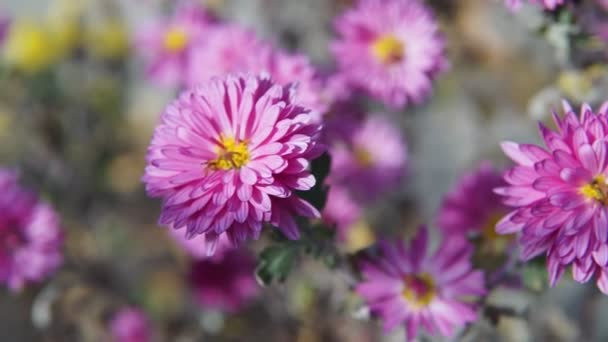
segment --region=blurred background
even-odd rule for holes
[[[285,282],[262,288],[249,306],[231,314],[199,306],[191,300],[188,258],[156,223],[160,210],[160,202],[146,198],[140,179],[143,173],[145,150],[162,109],[178,92],[148,82],[137,50],[132,48],[133,35],[143,23],[169,13],[173,4],[167,0],[1,0],[0,17],[24,26],[20,49],[28,56],[15,65],[0,64],[0,166],[18,168],[27,187],[38,190],[60,213],[65,234],[65,264],[50,280],[15,293],[0,289],[0,341],[108,341],[108,321],[119,308],[136,305],[147,313],[157,341],[402,341],[403,331],[382,335],[379,325],[367,319],[360,300],[350,290],[353,278],[346,272],[328,270],[322,263],[305,258]],[[586,29],[561,18],[549,18],[536,8],[526,8],[514,15],[499,0],[429,0],[447,37],[450,70],[437,81],[432,98],[421,106],[394,114],[404,132],[410,152],[410,171],[399,189],[367,211],[364,220],[351,230],[341,248],[350,252],[371,245],[378,232],[413,229],[419,223],[432,221],[443,195],[463,172],[477,166],[480,160],[493,160],[498,165],[508,165],[497,144],[504,139],[537,143],[536,120],[548,120],[551,108],[559,108],[562,96],[576,103],[601,104],[608,88],[604,46],[598,41],[576,42],[571,33]],[[457,339],[468,341],[607,341],[608,326],[602,322],[608,314],[608,298],[597,293],[594,284],[574,285],[566,275],[556,288],[540,293],[498,289],[490,296],[487,317],[466,330]],[[307,54],[322,70],[332,67],[328,44],[332,37],[332,18],[353,3],[349,0],[209,0],[201,2],[221,18],[254,28],[260,35],[290,50]],[[12,47],[3,44],[4,54]]]

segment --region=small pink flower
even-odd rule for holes
[[[502,234],[521,233],[520,242],[523,246],[522,257],[526,261],[540,254],[546,253],[551,286],[555,285],[567,267],[572,264],[572,277],[581,284],[596,276],[598,288],[608,294],[608,144],[608,119],[604,105],[596,115],[588,105],[584,104],[578,117],[568,104],[564,103],[565,116],[561,118],[553,114],[557,129],[553,131],[540,124],[540,134],[547,148],[529,144],[520,144],[505,141],[502,145],[503,151],[518,165],[506,172],[504,178],[508,186],[497,188],[496,193],[505,196],[504,203],[515,209],[497,224],[497,232]]]
[[[201,5],[190,1],[182,1],[171,18],[154,23],[145,27],[138,33],[136,41],[136,50],[140,52],[147,61],[147,73],[150,78],[165,86],[180,86],[184,84],[188,75],[189,60],[192,48],[198,45],[206,32],[210,29],[213,19]]]
[[[215,309],[232,313],[237,311],[242,308],[258,295],[259,289],[254,276],[255,268],[255,259],[246,249],[233,249],[225,252],[221,257],[217,257],[197,260],[192,264],[190,274],[190,283],[194,297],[202,308],[211,309]]]
[[[110,323],[110,331],[114,342],[147,342],[151,341],[151,330],[150,323],[145,315],[141,310],[134,308],[124,308],[114,315]]]
[[[399,0],[359,0],[356,6],[336,19],[335,25],[339,38],[331,44],[331,48],[339,66],[339,70],[354,87],[362,89],[392,107],[399,108],[411,103],[418,104],[427,98],[432,89],[432,82],[440,72],[446,69],[447,65],[444,49],[444,38],[439,32],[438,24],[427,7],[418,0],[403,1]]]
[[[316,122],[320,122],[320,116],[327,108],[321,100],[321,83],[316,70],[305,55],[295,54],[290,54],[276,48],[268,42],[261,41],[253,31],[240,26],[227,24],[218,26],[210,31],[204,44],[200,44],[193,49],[189,70],[189,83],[191,87],[217,76],[223,76],[229,73],[244,72],[258,74],[267,73],[273,81],[281,85],[295,84],[297,90],[297,101],[304,106],[313,110],[317,117],[313,118]]]
[[[319,212],[311,205],[299,197],[296,192],[309,190],[315,185],[315,179],[309,170],[309,162],[323,153],[323,147],[319,144],[320,126],[312,122],[312,113],[295,101],[294,87],[276,85],[267,77],[229,76],[211,80],[183,93],[176,101],[167,107],[156,130],[148,151],[146,172],[143,178],[149,196],[163,198],[163,209],[159,223],[185,229],[188,239],[204,233],[207,255],[213,254],[219,238],[225,233],[234,247],[247,240],[259,238],[263,223],[270,223],[277,227],[290,239],[299,239],[299,232],[294,216],[319,217]]]
[[[449,337],[453,336],[456,329],[477,320],[476,308],[469,298],[485,294],[484,276],[482,272],[473,270],[470,260],[474,248],[461,236],[451,236],[444,240],[432,256],[428,254],[427,229],[423,226],[407,247],[403,241],[381,241],[376,252],[372,251],[359,263],[359,268],[365,280],[356,286],[356,292],[363,297],[369,306],[372,315],[382,319],[385,331],[389,331],[400,325],[405,326],[408,341],[414,340],[421,326],[429,333],[433,335],[439,334]]]
[[[481,233],[494,234],[496,222],[509,210],[501,201],[501,197],[494,193],[494,188],[506,185],[502,177],[502,173],[496,170],[489,161],[484,161],[474,170],[464,175],[457,183],[453,190],[446,194],[444,198],[438,214],[438,226],[450,234],[461,234],[465,235],[469,232]]]
[[[563,4],[568,0],[528,0],[529,3],[536,5],[540,5],[544,7],[545,9],[552,10],[556,9],[558,6]],[[512,10],[516,10],[520,8],[523,0],[505,0],[505,4]]]
[[[383,193],[387,192],[397,186],[405,173],[407,161],[407,148],[404,142],[400,131],[392,122],[381,115],[372,115],[361,122],[344,120],[344,127],[350,128],[345,140],[339,140],[341,133],[336,133],[337,140],[333,142],[329,149],[332,160],[330,173],[327,179],[328,184],[334,186],[341,186],[349,190],[354,199],[360,203],[369,203]]]
[[[345,189],[339,186],[332,186],[329,190],[327,197],[325,206],[322,213],[322,217],[325,222],[331,225],[335,225],[338,231],[338,240],[345,240],[348,229],[361,218],[363,209],[359,204],[352,199],[350,193]]]
[[[16,173],[0,168],[0,282],[6,283],[11,290],[19,290],[28,282],[38,282],[55,272],[62,262],[61,248],[63,240],[63,235],[59,226],[59,219],[55,212],[46,204],[39,201],[35,195],[19,186]]]

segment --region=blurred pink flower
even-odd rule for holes
[[[553,131],[540,124],[540,134],[547,148],[529,144],[517,144],[513,142],[503,142],[502,149],[517,165],[505,173],[505,181],[510,185],[494,190],[505,197],[504,203],[515,208],[497,224],[497,232],[502,234],[521,233],[520,242],[523,246],[522,259],[527,260],[546,252],[551,287],[555,285],[568,265],[572,265],[572,275],[575,280],[583,283],[597,276],[597,285],[604,293],[608,293],[608,183],[606,178],[608,163],[608,119],[604,105],[596,115],[588,105],[583,105],[579,118],[568,104],[564,103],[565,116],[560,118],[554,113],[557,130]]]
[[[227,251],[220,257],[216,258],[201,259],[194,262],[191,267],[190,276],[190,283],[194,297],[202,308],[215,309],[232,313],[239,310],[257,296],[259,289],[254,276],[255,266],[255,258],[246,250],[241,248]]]
[[[479,167],[463,176],[451,191],[445,195],[438,214],[438,226],[443,229],[446,233],[461,234],[465,235],[469,232],[484,233],[487,229],[489,234],[493,234],[498,219],[506,214],[509,209],[501,202],[501,197],[494,193],[494,188],[506,185],[502,177],[502,173],[496,170],[488,160],[480,163]]]
[[[110,325],[110,331],[114,342],[148,342],[152,340],[150,323],[145,315],[141,310],[134,308],[124,308],[116,313],[111,320]]]
[[[345,240],[348,229],[360,219],[362,215],[362,209],[360,205],[351,198],[351,196],[347,190],[339,186],[332,186],[329,190],[327,197],[325,206],[322,212],[322,218],[328,224],[336,226],[339,240]]]
[[[201,43],[204,33],[210,30],[213,19],[202,5],[189,1],[182,1],[177,7],[173,17],[145,26],[136,36],[136,49],[147,61],[147,72],[148,76],[163,86],[181,86],[187,81],[189,62],[191,49]]]
[[[341,186],[349,190],[354,199],[360,203],[368,203],[376,198],[381,194],[389,191],[399,184],[406,171],[407,159],[407,147],[398,128],[389,120],[381,115],[372,115],[359,122],[348,123],[345,119],[345,127],[352,128],[344,140],[336,139],[329,148],[329,152],[332,158],[330,173],[327,178],[327,183],[332,186]],[[339,137],[341,133],[334,136]]]
[[[537,5],[542,5],[545,9],[554,10],[560,5],[564,4],[567,0],[528,0],[529,3]],[[505,4],[512,10],[516,10],[520,8],[523,0],[505,0]]]
[[[439,32],[438,25],[428,8],[418,0],[403,1],[399,0],[359,0],[356,6],[337,18],[335,24],[339,38],[332,43],[331,48],[341,72],[354,87],[360,88],[392,107],[399,108],[411,103],[417,104],[427,98],[432,89],[432,82],[440,71],[446,70],[447,62],[444,50],[444,38]]]
[[[185,229],[188,238],[204,233],[207,255],[213,254],[219,237],[225,233],[234,247],[247,240],[259,238],[263,223],[267,222],[276,226],[290,239],[299,239],[299,231],[294,216],[319,217],[319,212],[294,192],[310,190],[316,182],[309,170],[309,161],[323,153],[323,146],[319,144],[320,126],[311,122],[311,112],[294,101],[294,88],[276,85],[266,77],[230,76],[216,78],[184,93],[164,111],[148,150],[146,171],[143,178],[149,196],[163,198],[163,208],[159,223]]]
[[[3,43],[10,26],[10,20],[8,17],[4,17],[0,15],[0,44],[2,44]]]
[[[169,231],[170,235],[184,251],[194,259],[206,259],[211,257],[217,259],[221,258],[225,253],[233,248],[226,234],[222,234],[218,239],[215,252],[212,257],[207,254],[206,245],[206,234],[197,235],[189,239],[187,237],[182,230],[176,229],[170,226]]]
[[[37,282],[47,277],[54,272],[62,264],[62,257],[61,248],[63,240],[63,235],[59,226],[59,219],[55,212],[46,204],[41,202],[31,193],[19,186],[16,173],[0,168],[0,282],[6,283],[11,290],[19,290],[28,282]]]
[[[215,76],[223,76],[228,73],[243,72],[258,74],[267,73],[273,81],[281,85],[295,84],[297,90],[296,94],[297,101],[306,107],[314,110],[314,121],[319,122],[320,116],[328,108],[321,100],[321,81],[318,77],[316,70],[305,55],[295,54],[290,54],[275,48],[272,44],[260,40],[254,31],[234,24],[219,25],[209,32],[205,42],[193,48],[192,56],[189,69],[189,85],[194,86]]]
[[[427,229],[423,226],[407,247],[403,241],[380,241],[376,253],[370,251],[359,263],[359,268],[365,280],[356,286],[356,292],[364,298],[371,310],[371,314],[383,320],[384,331],[389,331],[400,325],[405,326],[408,341],[414,340],[421,326],[430,334],[436,335],[438,331],[441,335],[449,337],[454,335],[456,329],[476,320],[477,316],[475,305],[465,298],[485,295],[484,276],[482,272],[473,270],[470,260],[474,248],[461,236],[448,236],[431,257],[428,252]]]
[[[199,44],[193,47],[188,69],[188,86],[193,87],[203,83],[208,82],[211,78],[237,72],[255,72],[249,69],[253,57],[259,54],[265,44],[259,39],[254,31],[235,24],[220,24],[209,30],[206,36],[204,44]]]

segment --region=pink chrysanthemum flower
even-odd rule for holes
[[[596,115],[588,105],[583,105],[579,118],[568,104],[564,102],[565,116],[561,119],[554,113],[557,130],[553,131],[540,124],[540,133],[547,148],[534,145],[503,142],[502,150],[518,165],[505,173],[505,180],[510,186],[495,189],[497,193],[506,197],[503,203],[516,208],[497,224],[497,232],[503,234],[521,232],[520,242],[523,246],[522,259],[528,260],[542,253],[546,253],[551,286],[557,282],[566,268],[571,264],[573,277],[577,281],[583,283],[597,276],[597,285],[603,292],[608,293],[608,183],[606,178],[608,174],[607,140],[608,132],[608,119],[604,105]]]
[[[469,234],[480,240],[480,251],[484,254],[499,255],[504,254],[513,240],[513,236],[497,234],[495,228],[497,223],[509,210],[502,202],[501,197],[493,192],[495,188],[507,185],[503,179],[502,173],[495,169],[489,161],[484,161],[474,170],[464,175],[458,182],[452,191],[446,194],[438,213],[438,225],[446,234],[460,234],[465,236]]]
[[[259,289],[254,276],[255,268],[255,258],[246,250],[241,248],[228,250],[219,258],[215,257],[211,258],[197,260],[192,264],[190,274],[190,283],[194,297],[202,308],[215,309],[227,312],[235,312],[242,308],[258,295]]]
[[[204,43],[193,47],[189,64],[188,81],[188,86],[193,87],[206,82],[212,78],[236,72],[256,72],[253,70],[248,70],[254,55],[258,55],[266,43],[262,42],[254,31],[235,24],[222,24],[214,27],[213,29],[209,30]]]
[[[348,229],[361,218],[363,209],[359,204],[352,199],[350,194],[347,189],[345,189],[340,186],[332,186],[329,190],[324,208],[322,212],[322,218],[326,223],[336,226],[339,240],[344,240],[347,235]]]
[[[187,229],[188,238],[205,233],[207,254],[213,254],[218,238],[225,233],[235,247],[247,239],[258,239],[264,222],[275,224],[289,239],[299,239],[299,232],[294,216],[315,217],[321,216],[316,209],[298,196],[295,192],[308,190],[314,186],[315,178],[309,171],[309,161],[324,151],[319,143],[320,126],[311,122],[311,112],[294,102],[294,88],[276,85],[267,77],[230,76],[217,78],[185,92],[166,109],[156,130],[147,155],[148,165],[143,179],[149,196],[163,198],[163,209],[159,223]]]
[[[59,225],[59,219],[53,210],[46,204],[39,202],[35,196],[19,186],[16,173],[0,168],[0,282],[6,283],[11,290],[19,290],[28,282],[37,282],[47,277],[57,269],[62,262],[62,256],[61,249],[63,238]]]
[[[141,310],[134,308],[124,308],[116,313],[110,321],[110,332],[112,336],[113,342],[148,342],[152,340],[150,323],[145,315]]]
[[[471,301],[471,297],[485,295],[484,277],[482,271],[474,271],[469,260],[473,252],[472,246],[461,236],[449,236],[431,257],[427,252],[427,231],[425,227],[421,227],[417,235],[407,247],[403,241],[381,241],[375,254],[370,253],[358,264],[365,280],[356,286],[356,292],[363,297],[370,307],[371,314],[383,320],[385,331],[389,331],[400,325],[405,326],[408,341],[414,340],[418,333],[419,327],[423,327],[429,333],[434,335],[438,332],[445,336],[452,336],[457,328],[477,319],[476,307]]]
[[[558,6],[563,4],[567,1],[565,0],[528,0],[529,3],[536,5],[540,5],[544,7],[545,9],[552,10],[556,9]],[[505,0],[505,4],[512,10],[517,10],[521,7],[522,3],[522,0]]]
[[[432,89],[432,80],[448,66],[444,50],[444,40],[439,31],[438,26],[429,9],[417,0],[404,1],[400,0],[359,0],[357,6],[338,17],[335,26],[340,38],[333,42],[331,48],[341,71],[354,86],[363,89],[389,106],[398,108],[411,103],[419,103],[427,97]]]
[[[193,47],[199,45],[204,33],[209,30],[213,20],[207,12],[201,5],[188,1],[184,1],[177,8],[172,18],[154,23],[143,28],[138,34],[136,40],[136,48],[148,62],[147,75],[160,84],[166,86],[180,86],[187,81],[190,53]]]
[[[295,84],[297,88],[297,99],[299,103],[308,108],[313,109],[315,115],[320,116],[327,108],[321,100],[321,83],[316,70],[305,55],[293,55],[277,49],[270,44],[259,40],[255,32],[246,28],[236,25],[222,25],[210,31],[205,43],[199,45],[193,49],[189,72],[189,84],[193,86],[217,76],[223,76],[228,73],[243,72],[259,74],[266,73],[276,82],[281,85]],[[320,121],[320,117],[315,117],[314,121]]]
[[[381,115],[372,115],[362,121],[354,124],[346,139],[335,141],[329,150],[332,160],[330,173],[327,179],[328,184],[336,186],[342,186],[349,189],[354,199],[361,203],[372,201],[381,194],[394,188],[400,181],[405,172],[407,160],[407,148],[404,142],[400,131],[392,122]]]

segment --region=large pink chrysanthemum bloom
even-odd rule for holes
[[[335,141],[329,149],[330,154],[332,158],[331,169],[327,179],[328,184],[345,187],[359,203],[366,203],[373,200],[383,193],[392,189],[398,184],[405,173],[407,161],[407,148],[400,131],[391,121],[381,115],[372,115],[360,122],[354,123],[346,139]]]
[[[230,76],[214,79],[184,93],[166,109],[156,130],[148,151],[146,172],[143,178],[149,196],[163,198],[163,209],[159,223],[185,229],[189,238],[201,234],[205,234],[207,254],[213,254],[218,238],[225,233],[235,247],[247,239],[258,239],[264,223],[268,222],[277,227],[290,239],[299,239],[299,232],[294,216],[319,217],[319,212],[294,192],[308,190],[314,186],[316,180],[309,170],[309,161],[319,156],[323,149],[319,142],[320,126],[311,122],[311,111],[294,102],[294,88],[275,84],[265,76]]]
[[[254,277],[255,269],[255,259],[248,250],[242,249],[227,249],[220,258],[216,257],[196,260],[192,264],[189,277],[194,297],[200,306],[207,309],[214,309],[232,313],[237,311],[242,308],[258,295],[259,287]]]
[[[550,10],[554,10],[560,5],[564,4],[567,0],[528,0],[529,3],[537,5],[541,5],[544,8]],[[512,10],[516,10],[520,8],[522,4],[522,0],[505,0],[505,4]]]
[[[141,310],[134,308],[124,308],[117,312],[112,318],[110,322],[110,331],[113,342],[147,342],[152,341],[151,327],[147,317]]]
[[[63,240],[63,235],[59,227],[59,218],[47,204],[42,203],[30,192],[20,187],[16,173],[0,168],[0,282],[5,283],[12,290],[19,290],[28,282],[37,282],[47,277],[57,269],[62,262],[61,248]]]
[[[444,50],[444,40],[438,29],[438,25],[428,8],[417,0],[404,1],[400,0],[359,0],[355,8],[349,10],[337,19],[335,24],[339,39],[333,42],[331,48],[340,70],[353,85],[366,91],[389,106],[397,108],[412,103],[419,103],[427,97],[432,89],[432,82],[439,72],[447,68],[447,63]]]
[[[209,30],[214,20],[200,4],[189,1],[183,1],[177,7],[173,17],[147,25],[138,33],[135,40],[136,50],[147,60],[147,73],[149,77],[164,86],[182,86],[187,80],[190,55],[192,48],[200,44],[205,32]]]
[[[452,336],[457,328],[477,319],[477,314],[471,297],[485,295],[484,273],[472,269],[470,258],[473,252],[472,246],[461,236],[448,236],[432,256],[428,255],[427,229],[422,226],[417,235],[407,247],[403,241],[381,241],[375,254],[371,251],[358,265],[365,280],[356,286],[356,292],[363,297],[369,306],[372,315],[382,319],[385,331],[389,331],[400,325],[405,326],[408,341],[414,340],[421,326],[429,333],[434,335],[438,332],[445,336]]]
[[[608,158],[607,153],[608,119],[604,105],[596,115],[588,105],[583,105],[579,118],[569,105],[564,103],[565,116],[560,118],[554,113],[557,130],[553,131],[540,124],[540,133],[547,147],[509,142],[502,143],[502,150],[518,165],[505,173],[505,180],[510,186],[495,189],[497,193],[506,197],[503,203],[516,208],[501,220],[496,227],[498,234],[521,233],[520,242],[523,246],[522,259],[527,260],[546,252],[550,283],[553,287],[566,268],[571,264],[573,277],[577,281],[583,283],[596,276],[599,289],[608,294],[608,186],[607,177]]]
[[[238,25],[227,24],[218,26],[209,32],[204,43],[193,48],[190,62],[188,82],[190,86],[195,86],[200,83],[208,81],[211,77],[222,76],[229,73],[242,72],[259,74],[266,73],[278,84],[285,85],[293,83],[297,88],[297,101],[306,107],[314,110],[315,115],[319,116],[328,108],[321,100],[321,83],[316,70],[305,55],[295,54],[289,54],[276,48],[267,42],[261,41],[253,31]],[[315,117],[315,121],[320,121],[320,117]]]

